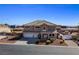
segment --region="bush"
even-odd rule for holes
[[[76,36],[72,36],[72,40],[76,40],[75,41],[79,40],[79,36],[78,35]]]
[[[53,40],[50,38],[46,40],[50,40],[52,44]]]
[[[45,39],[41,39],[40,42],[42,42],[42,43],[47,41]]]
[[[52,42],[50,40],[46,40],[46,45],[50,44]]]
[[[60,44],[63,44],[64,42],[64,40],[60,41]]]
[[[36,41],[35,44],[39,44],[39,41]]]

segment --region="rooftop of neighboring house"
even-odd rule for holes
[[[78,30],[78,28],[63,28],[60,30]]]

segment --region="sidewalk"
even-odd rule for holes
[[[13,44],[22,45],[27,45],[27,41],[17,41]]]

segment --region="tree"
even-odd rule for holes
[[[77,28],[78,26],[78,34],[79,32],[79,22]]]
[[[17,26],[13,25],[10,25],[11,28],[15,28]]]
[[[4,25],[9,26],[6,22]]]

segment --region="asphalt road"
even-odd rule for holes
[[[49,46],[44,46],[30,45],[0,45],[0,55],[79,55],[79,48],[77,47],[63,47]]]

